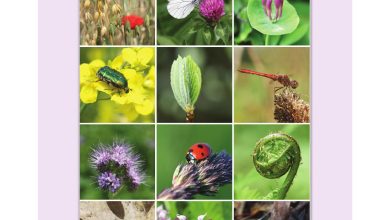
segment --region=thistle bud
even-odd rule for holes
[[[268,16],[271,21],[276,21],[280,19],[282,15],[283,4],[284,0],[275,0],[274,4],[275,4],[276,11],[275,18],[272,17],[272,1],[274,0],[262,0],[263,10],[264,8],[264,13]]]

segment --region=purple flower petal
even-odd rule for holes
[[[200,4],[199,5],[199,11],[202,16],[203,17],[209,22],[218,22],[225,13],[224,8],[224,0],[202,0]]]
[[[98,178],[98,183],[100,188],[104,190],[108,190],[111,192],[116,192],[119,188],[121,185],[121,180],[115,176],[117,175],[109,172],[103,172]]]
[[[107,165],[111,158],[111,153],[107,150],[103,148],[99,148],[94,150],[93,151],[91,155],[91,163],[94,168],[99,167],[103,165]]]

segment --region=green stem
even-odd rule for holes
[[[298,157],[299,158],[295,158],[292,166],[284,182],[279,190],[277,195],[277,199],[283,199],[285,198],[287,193],[290,188],[297,173],[300,164],[301,158],[299,154]]]
[[[87,104],[83,103],[81,103],[80,108],[80,114],[81,116],[83,112],[87,106]]]
[[[269,40],[270,37],[271,36],[266,34],[265,37],[265,45],[269,45],[269,42],[270,38]]]

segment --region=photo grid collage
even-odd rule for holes
[[[248,220],[310,220],[311,181],[310,100],[311,61],[310,56],[310,0],[80,0],[80,34],[79,98],[80,106],[80,197],[79,210],[80,220],[169,220],[223,220],[227,219]]]

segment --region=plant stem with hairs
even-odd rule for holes
[[[296,175],[301,161],[300,148],[296,140],[288,135],[280,132],[267,135],[267,136],[259,140],[256,144],[253,155],[253,163],[258,173],[264,177],[270,179],[275,179],[285,175],[289,171],[288,175],[280,188],[277,188],[264,197],[264,199],[285,199],[287,193],[291,186]]]
[[[212,196],[216,194],[221,186],[231,183],[232,177],[232,159],[230,155],[223,151],[223,152],[213,154],[208,158],[196,164],[190,163],[184,164],[180,164],[177,166],[173,176],[171,187],[162,191],[157,198],[166,200],[173,199],[191,199],[198,194]]]

